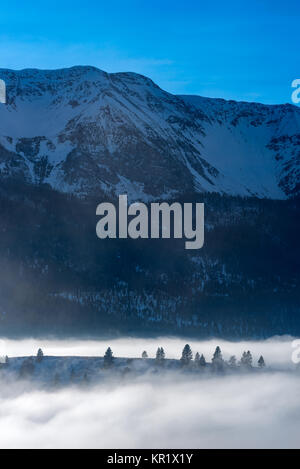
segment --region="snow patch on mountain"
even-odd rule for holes
[[[94,194],[100,191],[114,195],[127,192],[130,197],[146,201],[193,192],[213,192],[280,199],[298,195],[300,167],[300,110],[292,105],[270,106],[189,96],[175,96],[162,90],[148,78],[134,73],[106,73],[93,67],[75,67],[68,69],[47,71],[37,70],[0,70],[0,78],[5,80],[7,87],[7,105],[0,105],[0,178],[20,177],[33,184],[47,183],[57,190],[82,195]]]

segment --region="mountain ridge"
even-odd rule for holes
[[[132,200],[137,198],[145,201],[169,198],[187,192],[211,192],[281,199],[298,196],[300,167],[299,159],[300,109],[291,105],[268,105],[171,94],[163,90],[147,77],[130,72],[108,74],[94,67],[76,66],[69,69],[50,70],[26,69],[18,72],[0,69],[0,76],[7,82],[7,105],[0,107],[0,178],[20,177],[32,184],[46,183],[55,189],[83,196],[101,191],[110,195],[126,192]]]
[[[165,92],[147,78],[134,74],[109,74],[90,67],[45,72],[28,70],[23,72],[0,71],[0,77],[7,81],[7,105],[0,106],[0,332],[9,336],[71,335],[122,336],[173,334],[198,337],[263,338],[278,334],[299,335],[300,249],[299,243],[300,221],[299,178],[300,164],[300,109],[290,105],[263,105],[189,96],[181,97]],[[172,202],[200,202],[205,204],[205,242],[202,249],[191,252],[185,250],[181,240],[121,240],[115,239],[99,240],[96,236],[96,206],[103,201],[115,201],[119,194],[127,194],[130,202],[160,200]]]

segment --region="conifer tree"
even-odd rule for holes
[[[181,359],[180,359],[183,366],[189,366],[193,358],[193,354],[191,348],[189,344],[186,344],[184,348],[183,349]]]
[[[207,363],[206,364],[206,360],[203,354],[202,354],[200,358],[200,362],[199,362],[201,367],[205,367]]]
[[[43,352],[41,348],[40,347],[37,354],[37,359],[35,360],[39,363],[41,363],[43,360],[44,356]]]
[[[247,363],[249,367],[252,367],[253,360],[252,355],[250,351],[247,351]]]
[[[143,359],[147,359],[148,357],[148,355],[146,351],[143,351],[142,356]]]
[[[260,369],[261,367],[261,369],[265,367],[266,366],[265,363],[263,356],[260,356],[259,360],[258,361],[258,365]]]
[[[196,352],[194,360],[195,366],[198,367],[200,366],[200,354],[197,352]]]
[[[252,361],[253,361],[251,352],[249,351],[244,351],[240,362],[241,366],[245,368],[252,368]]]
[[[223,359],[221,350],[219,346],[217,346],[212,359],[212,365],[214,370],[217,371],[222,371],[224,368],[224,361]]]
[[[244,351],[241,358],[240,362],[241,366],[246,366],[247,362],[247,355],[246,351]]]
[[[161,347],[160,346],[157,350],[156,355],[156,363],[159,365],[163,365],[164,363],[165,357],[165,353],[163,348]]]
[[[110,368],[113,364],[114,356],[113,358],[113,353],[110,347],[109,346],[105,353],[104,358],[104,368]]]
[[[235,355],[231,356],[228,362],[228,363],[231,368],[235,368],[237,365],[237,360],[235,356],[233,356]]]
[[[221,350],[219,346],[217,346],[213,356],[213,360],[223,360]]]

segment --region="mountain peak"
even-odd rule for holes
[[[300,167],[299,158],[300,110],[292,105],[273,106],[190,96],[176,96],[162,90],[149,78],[132,72],[108,73],[91,66],[75,66],[67,69],[51,70],[28,69],[17,71],[0,69],[0,77],[7,83],[7,104],[0,107],[0,178],[22,177],[29,183],[47,183],[56,189],[83,195],[101,190],[110,194],[128,193],[129,197],[147,200],[165,198],[189,192],[212,192],[281,199],[298,195]]]

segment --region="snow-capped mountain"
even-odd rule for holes
[[[174,334],[236,338],[300,333],[300,247],[299,243],[300,221],[299,179],[300,151],[300,108],[290,105],[270,106],[188,96],[174,96],[162,90],[146,77],[130,73],[108,74],[91,67],[75,67],[67,70],[49,71],[27,70],[17,72],[0,69],[0,76],[7,84],[7,104],[0,105],[0,333],[10,335],[95,335]],[[205,203],[205,246],[197,252],[186,251],[180,240],[99,240],[96,236],[95,204],[126,192],[132,201],[173,200]]]
[[[111,195],[125,193],[132,199],[150,200],[175,196],[179,194],[201,192],[215,192],[237,195],[252,195],[262,198],[283,199],[299,195],[300,155],[300,109],[291,105],[270,106],[253,103],[243,103],[190,96],[175,96],[164,91],[146,77],[132,73],[109,74],[92,67],[72,67],[74,68],[52,71],[26,70],[20,71],[0,70],[0,76],[7,84],[7,104],[0,106],[0,178],[21,179],[34,184],[46,183],[60,191],[80,195],[97,194],[100,190]]]

